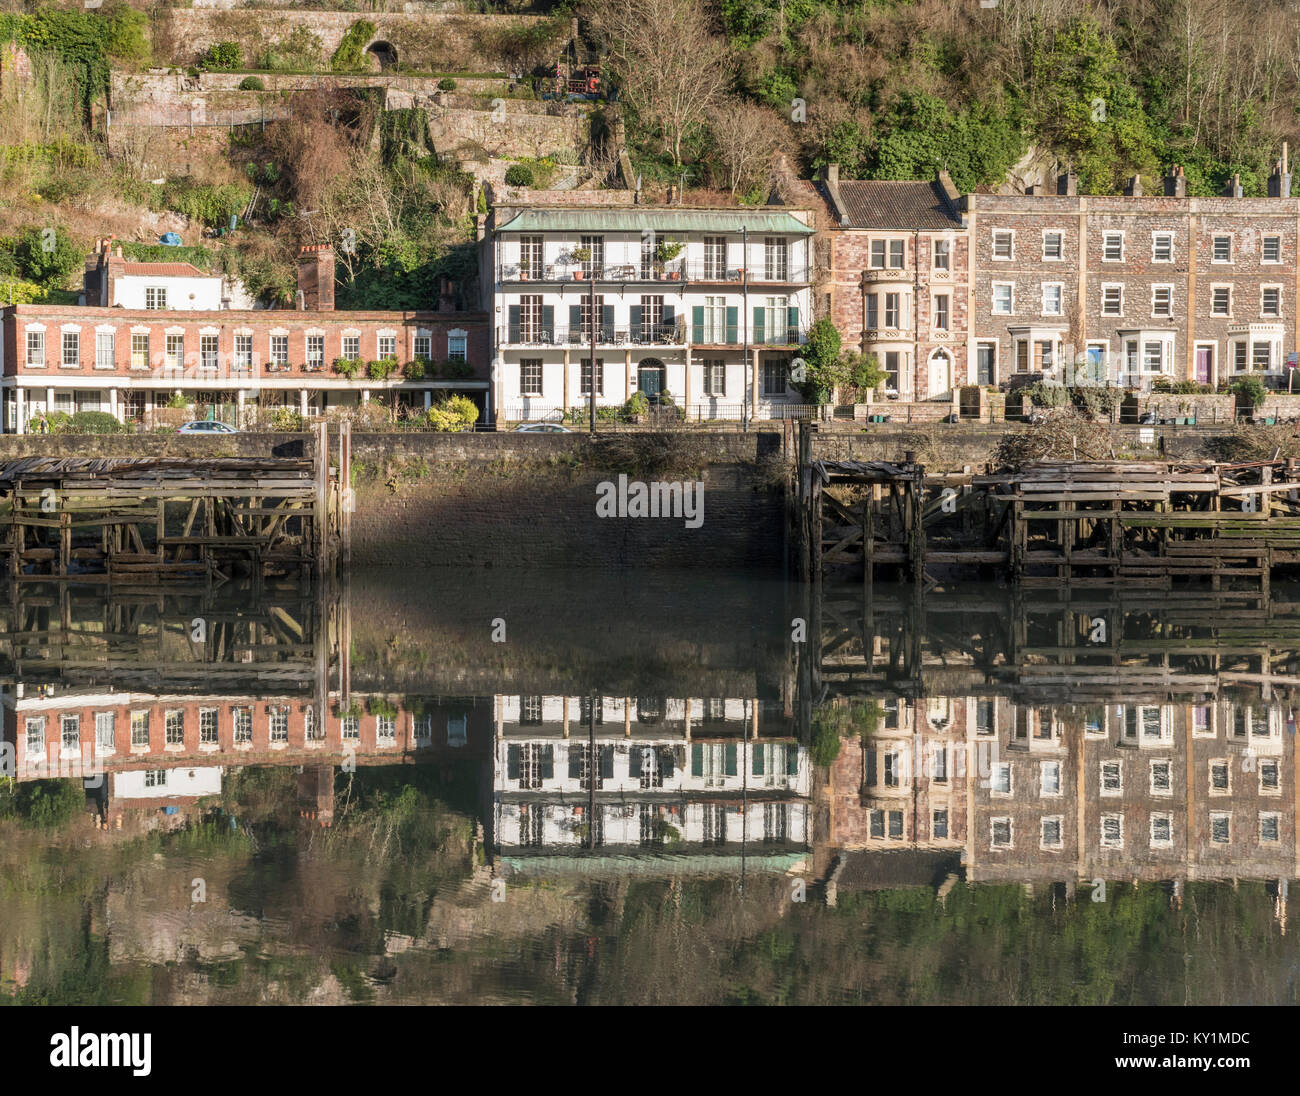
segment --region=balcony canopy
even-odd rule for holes
[[[530,209],[521,212],[498,227],[497,232],[564,233],[641,232],[645,230],[662,233],[740,234],[743,228],[754,234],[810,235],[815,231],[787,212],[776,210],[651,209],[622,207],[609,209]]]

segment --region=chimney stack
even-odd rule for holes
[[[840,165],[836,163],[831,163],[824,166],[824,184],[826,192],[834,209],[839,224],[843,225],[849,222],[848,212],[843,202],[840,191]]]
[[[1284,141],[1282,149],[1282,155],[1275,167],[1274,174],[1268,179],[1268,197],[1289,198],[1291,190],[1291,174],[1289,170],[1289,156],[1288,144]]]
[[[1164,196],[1186,198],[1186,181],[1184,171],[1181,165],[1175,165],[1164,180]]]
[[[1224,196],[1239,198],[1243,197],[1243,189],[1240,182],[1240,174],[1234,174],[1224,190]]]
[[[1024,191],[1026,196],[1037,196],[1040,192],[1040,184],[1027,184]]]
[[[1058,176],[1057,183],[1057,194],[1063,196],[1077,196],[1078,190],[1078,177],[1074,172],[1070,171]]]
[[[1130,180],[1126,186],[1124,191],[1127,196],[1139,197],[1143,196],[1143,191],[1140,175],[1134,175]]]
[[[298,290],[301,295],[301,308],[314,311],[334,311],[334,252],[332,246],[328,244],[302,246],[298,258]]]

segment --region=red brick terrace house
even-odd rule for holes
[[[818,286],[819,297],[842,335],[845,348],[875,354],[888,376],[887,387],[904,400],[950,399],[953,386],[974,382],[973,363],[968,363],[967,342],[970,249],[964,217],[959,210],[961,196],[945,171],[932,181],[839,180],[838,165],[831,164],[817,187],[829,211],[821,237],[829,243],[826,280]]]
[[[111,239],[103,239],[87,259],[83,303],[76,305],[12,305],[0,310],[0,399],[3,405],[3,432],[24,433],[33,416],[48,411],[107,411],[124,421],[150,422],[153,411],[181,392],[188,405],[226,405],[242,423],[248,409],[287,406],[309,416],[379,398],[392,398],[411,407],[427,407],[435,396],[461,392],[477,401],[484,419],[488,418],[490,331],[485,313],[458,310],[449,283],[427,311],[334,311],[334,252],[326,245],[304,248],[299,256],[297,310],[234,309],[224,281],[185,263],[128,262]],[[395,364],[389,377],[369,376],[366,363],[387,360]],[[338,370],[335,361],[360,362],[354,377]],[[421,361],[424,375],[406,365]]]

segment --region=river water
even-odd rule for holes
[[[918,601],[912,588],[826,588],[818,599],[781,579],[680,575],[502,574],[359,573],[336,585],[117,590],[21,585],[0,597],[0,669],[6,778],[0,785],[0,992],[21,1003],[1294,1003],[1300,954],[1288,882],[1299,877],[1294,692],[1300,681],[1300,591],[1277,586],[1268,605],[1243,596],[1018,597],[992,585]]]

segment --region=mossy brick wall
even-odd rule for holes
[[[504,570],[539,567],[575,567],[601,570],[678,569],[688,571],[729,569],[780,570],[785,559],[785,507],[778,435],[696,435],[691,440],[694,467],[630,474],[628,479],[703,482],[703,525],[689,530],[682,518],[604,518],[596,515],[597,487],[604,480],[616,481],[621,467],[601,466],[583,435],[468,434],[464,435],[356,435],[354,442],[356,509],[353,522],[353,562],[360,566],[426,566]]]
[[[350,27],[362,18],[377,27],[370,42],[385,41],[395,49],[398,64],[427,72],[498,72],[504,66],[496,44],[503,31],[544,21],[538,16],[364,12],[241,9],[228,11],[194,8],[171,8],[160,17],[161,33],[155,32],[155,49],[165,55],[157,59],[182,67],[195,64],[212,44],[223,41],[238,42],[246,61],[290,37],[299,26],[317,36],[321,44],[322,60],[326,65]],[[557,50],[568,33],[567,24],[556,42]]]

